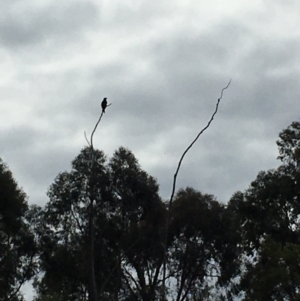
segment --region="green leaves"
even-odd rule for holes
[[[177,300],[183,300],[193,292],[196,286],[198,295],[207,293],[207,287],[215,283],[225,285],[234,275],[234,270],[228,267],[234,267],[238,255],[236,247],[239,236],[235,235],[234,228],[231,228],[231,224],[226,207],[216,201],[212,195],[203,194],[189,187],[184,190],[180,190],[175,197],[172,208],[170,232],[173,235],[169,253],[170,261],[169,269],[171,274],[176,282],[177,288]]]
[[[276,141],[279,148],[279,156],[278,158],[282,161],[285,166],[289,166],[292,168],[298,167],[299,169],[300,155],[300,122],[293,122],[288,128],[281,132],[279,136],[280,140]]]
[[[245,300],[299,300],[300,260],[300,198],[300,171],[299,167],[300,131],[300,122],[295,122],[280,134],[281,139],[277,142],[280,154],[279,158],[283,163],[277,169],[259,173],[256,180],[252,182],[250,188],[243,193],[239,193],[233,196],[228,206],[233,207],[240,224],[243,242],[242,247],[244,251],[244,268],[241,274],[241,288],[245,293]]]
[[[35,273],[37,267],[35,261],[36,247],[32,231],[25,218],[28,209],[25,192],[18,188],[17,184],[13,178],[12,174],[0,158],[0,295],[3,300],[21,300],[20,288],[26,281],[31,279]]]
[[[220,204],[213,195],[204,194],[190,187],[177,191],[169,213],[158,193],[158,182],[143,170],[131,150],[121,147],[108,159],[102,151],[84,148],[73,161],[71,170],[58,175],[48,191],[49,201],[44,208],[33,206],[28,210],[25,194],[20,190],[6,166],[0,161],[0,296],[5,296],[6,300],[20,300],[19,287],[27,280],[32,278],[36,272],[38,258],[42,277],[35,280],[37,294],[36,301],[49,300],[57,301],[90,299],[91,268],[95,270],[96,299],[125,301],[134,300],[150,301],[159,299],[162,289],[162,269],[165,247],[168,255],[166,290],[167,296],[177,301],[188,300],[231,300],[238,295],[241,300],[300,300],[300,158],[300,123],[295,122],[280,134],[279,147],[281,164],[277,169],[260,172],[245,192],[236,192],[227,204]],[[165,240],[167,220],[169,224],[166,247]],[[38,257],[35,240],[38,244]]]
[[[42,212],[36,209],[35,222],[39,224],[39,233],[41,268],[44,273],[43,278],[36,285],[40,298],[55,296],[60,300],[74,296],[85,298],[89,286],[90,260],[90,249],[89,222],[92,215],[94,234],[94,265],[96,282],[99,298],[104,300],[123,296],[121,300],[155,300],[160,295],[166,224],[167,218],[166,206],[158,195],[158,185],[155,179],[142,170],[133,154],[128,149],[120,147],[108,161],[102,152],[96,151],[94,155],[86,148],[73,160],[71,171],[59,174],[47,193],[50,199]],[[211,195],[203,194],[190,188],[177,192],[170,214],[170,225],[167,249],[169,261],[167,278],[171,280],[169,290],[179,301],[189,297],[207,294],[212,283],[225,287],[235,274],[238,261],[238,248],[239,236],[232,218],[232,212],[219,202]]]
[[[122,290],[129,291],[131,296],[135,290],[139,294],[146,294],[145,272],[148,266],[158,264],[159,269],[163,252],[160,246],[161,229],[163,225],[165,208],[158,194],[158,185],[154,179],[141,169],[134,155],[128,150],[124,148],[119,148],[108,162],[101,151],[84,148],[72,163],[72,170],[58,175],[48,192],[49,201],[40,215],[44,217],[43,231],[39,234],[39,238],[41,250],[41,267],[45,274],[37,288],[45,288],[40,291],[40,296],[57,294],[61,298],[67,294],[71,298],[76,292],[83,297],[79,290],[84,287],[86,292],[89,286],[91,236],[89,225],[92,220],[94,234],[93,251],[95,255],[94,265],[97,289],[100,298],[109,298]],[[125,271],[133,268],[138,272],[139,278],[137,282],[144,283],[144,287],[130,286]],[[68,265],[71,271],[73,266],[76,272],[76,278],[64,271],[68,271]],[[158,278],[154,276],[153,293],[156,288]],[[59,273],[56,269],[61,266]]]
[[[300,295],[299,291],[300,287],[300,246],[296,244],[288,243],[283,247],[280,243],[277,243],[268,236],[262,243],[262,244],[258,254],[258,263],[248,267],[248,275],[242,279],[241,284],[246,293],[246,297],[245,300],[293,300],[300,300]]]

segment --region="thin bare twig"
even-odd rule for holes
[[[91,288],[89,291],[89,299],[93,301],[96,301],[98,296],[96,284],[95,273],[95,268],[94,247],[94,231],[93,216],[94,214],[93,197],[91,197],[89,215],[89,230],[90,248],[89,252],[90,262],[90,276]],[[90,140],[90,144],[87,138],[85,132],[85,138],[92,152],[91,151],[92,157],[92,172],[93,170],[93,162],[94,164],[96,160],[95,157],[95,152],[93,146],[93,136],[103,115],[104,111],[105,108],[103,108],[100,116],[92,132]]]
[[[100,122],[103,115],[103,110],[97,122],[91,135],[90,144],[90,145],[93,150],[93,136],[98,126],[99,122]]]
[[[86,133],[84,130],[84,135],[87,142],[89,146],[91,146],[90,143],[87,138]]]
[[[133,282],[135,285],[137,290],[141,292],[142,290],[142,289],[138,284],[137,282],[131,274],[131,272],[130,274],[124,266],[123,269],[125,272]]]
[[[219,98],[218,99],[215,110],[210,119],[207,125],[200,131],[196,137],[183,153],[179,161],[175,174],[174,174],[172,191],[169,203],[167,212],[166,231],[165,237],[164,252],[163,272],[162,289],[162,295],[164,299],[165,289],[166,272],[167,252],[167,240],[168,232],[169,216],[174,196],[176,187],[176,182],[177,178],[182,162],[184,158],[187,153],[198,139],[203,133],[210,125],[214,118],[218,110],[219,104],[223,96],[223,92],[228,88],[231,82],[231,78],[230,80],[226,86],[221,90],[221,94]]]
[[[173,186],[172,192],[169,204],[169,208],[171,206],[173,199],[175,191],[176,185],[177,176],[183,160],[185,156],[187,153],[198,139],[205,130],[209,127],[215,116],[218,110],[218,108],[221,98],[222,100],[224,90],[226,90],[229,86],[231,82],[231,78],[226,87],[224,87],[221,91],[221,95],[217,102],[215,111],[214,112],[212,115],[212,116],[207,125],[200,131],[196,137],[192,142],[187,148],[182,155],[179,161],[176,171],[174,175]]]
[[[84,132],[84,135],[87,142],[89,146],[93,149],[93,136],[98,126],[99,122],[100,122],[104,112],[102,110],[102,112],[95,126],[91,135],[90,143],[88,140],[86,134],[86,132]],[[113,104],[111,103],[107,105],[106,108],[110,106],[111,105]]]

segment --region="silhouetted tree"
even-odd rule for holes
[[[300,230],[299,224],[300,214],[300,122],[293,122],[289,127],[280,133],[280,138],[277,142],[279,149],[279,158],[282,163],[277,169],[259,173],[256,179],[244,193],[238,192],[231,199],[229,206],[235,209],[235,213],[238,218],[243,238],[243,248],[245,256],[244,267],[241,277],[241,287],[245,292],[245,300],[300,300]]]
[[[210,293],[210,288],[216,290],[217,286],[225,287],[235,274],[235,269],[229,267],[234,267],[238,262],[238,251],[237,247],[239,240],[239,236],[232,227],[226,207],[218,202],[212,195],[203,194],[189,187],[184,190],[180,190],[175,197],[172,209],[170,231],[172,243],[169,249],[169,254],[170,262],[168,266],[171,281],[176,287],[172,294],[176,296],[175,301],[187,300],[187,298],[196,298],[196,300],[201,300]]]
[[[36,269],[35,254],[36,256],[36,248],[33,234],[25,218],[28,208],[27,202],[25,194],[18,186],[7,166],[6,166],[0,158],[0,300],[22,300],[22,295],[19,290],[23,284],[34,276]]]
[[[94,265],[98,300],[122,300],[137,295],[145,301],[149,290],[155,291],[158,279],[148,285],[144,280],[146,272],[150,265],[158,264],[160,268],[162,260],[162,250],[158,251],[156,247],[159,243],[161,225],[165,208],[158,195],[158,186],[155,180],[141,169],[136,159],[130,151],[124,148],[117,150],[109,162],[101,151],[93,150],[89,147],[82,150],[78,157],[72,163],[72,171],[59,174],[50,188],[48,194],[50,199],[44,210],[36,213],[41,217],[34,220],[40,224],[39,239],[41,250],[41,269],[44,273],[42,279],[35,284],[41,298],[46,296],[50,297],[55,295],[58,300],[86,300],[88,295],[90,261],[90,234],[91,216],[93,220],[94,236]],[[131,273],[133,268],[138,274],[136,281],[140,284],[134,287]],[[94,211],[91,215],[91,205]]]

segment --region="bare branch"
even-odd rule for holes
[[[86,133],[84,130],[84,135],[87,142],[89,146],[91,146],[90,143],[87,138]]]
[[[187,153],[198,139],[202,134],[210,125],[214,118],[218,110],[219,104],[223,96],[223,91],[227,89],[229,86],[231,82],[231,78],[226,87],[224,87],[221,91],[221,95],[217,102],[215,111],[214,112],[212,115],[212,116],[207,125],[200,131],[196,137],[192,142],[187,148],[182,155],[179,161],[176,171],[174,175],[173,186],[171,197],[169,203],[169,209],[172,203],[175,191],[176,186],[176,182],[177,176],[183,160],[185,156]]]
[[[88,140],[86,134],[86,132],[84,132],[84,135],[87,142],[90,147],[93,148],[93,136],[98,126],[99,122],[100,122],[104,112],[102,110],[102,112],[97,122],[91,135],[90,143]],[[111,103],[107,105],[107,107],[112,105],[112,103]]]
[[[19,284],[15,290],[15,291],[10,294],[7,298],[8,298],[7,300],[13,299],[19,292],[24,283],[29,280],[27,274],[30,268],[30,267],[33,263],[33,261],[35,254],[31,254],[30,258],[30,262],[29,262],[27,267],[26,268],[25,272],[23,272],[21,279],[19,282]]]
[[[127,270],[124,266],[123,269],[125,272],[133,282],[135,284],[136,288],[139,292],[142,292],[142,289],[134,278],[128,270],[127,272]]]
[[[93,216],[94,212],[93,202],[93,198],[91,198],[90,206],[89,219],[89,233],[90,247],[89,251],[90,263],[89,261],[90,267],[90,282],[91,282],[89,294],[89,299],[93,301],[97,301],[97,294],[98,296],[97,290],[95,272],[95,268],[94,247],[94,229]],[[88,141],[86,135],[85,136],[86,139],[91,150],[92,160],[92,167],[94,166],[93,165],[96,161],[95,156],[95,152],[93,146],[93,136],[96,130],[106,108],[102,106],[102,111],[98,120],[92,132],[90,140],[90,144]],[[106,98],[103,99],[106,100]]]
[[[200,131],[196,137],[183,153],[179,161],[175,174],[174,174],[172,191],[170,199],[167,213],[166,230],[165,236],[164,253],[163,271],[162,288],[162,299],[164,298],[165,290],[166,271],[167,253],[167,240],[168,232],[169,216],[174,196],[176,187],[176,182],[179,171],[183,160],[188,151],[191,149],[194,144],[203,133],[210,125],[214,118],[218,110],[219,104],[223,96],[223,92],[228,88],[231,82],[231,78],[230,80],[226,86],[221,90],[221,94],[219,98],[218,99],[215,110],[210,119],[207,125]]]
[[[97,122],[91,135],[90,144],[90,145],[93,150],[93,136],[98,126],[99,122],[100,122],[103,115],[103,110]]]
[[[137,295],[132,288],[128,278],[126,276],[125,279],[127,286],[130,291],[133,297],[134,295],[137,299]],[[127,272],[128,273],[126,270],[125,273]]]

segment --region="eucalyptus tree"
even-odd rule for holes
[[[289,127],[281,132],[277,144],[279,148],[279,158],[281,162],[280,166],[275,169],[261,172],[244,193],[238,192],[232,198],[229,205],[239,218],[243,241],[243,247],[246,260],[244,266],[244,271],[241,275],[241,288],[245,293],[245,300],[300,300],[300,180],[300,122],[293,122]]]
[[[11,172],[0,158],[0,300],[23,300],[20,290],[23,284],[34,276],[36,271],[36,247],[33,233],[26,219],[26,215],[28,211],[27,197],[23,190],[19,188]]]
[[[82,150],[72,163],[72,168],[70,172],[63,172],[58,175],[48,191],[49,200],[44,209],[36,211],[39,218],[35,219],[39,229],[39,239],[41,254],[41,270],[44,276],[35,284],[40,298],[55,295],[58,300],[90,300],[90,271],[91,267],[90,256],[91,252],[90,233],[90,228],[93,224],[94,238],[93,246],[94,260],[93,265],[97,293],[96,300],[124,300],[135,297],[147,300],[148,296],[154,296],[157,289],[158,275],[162,263],[161,228],[164,218],[165,207],[158,194],[158,186],[155,179],[142,170],[135,157],[129,150],[122,147],[117,150],[109,161],[103,152],[88,147]],[[155,275],[150,276],[153,269],[157,269]]]

